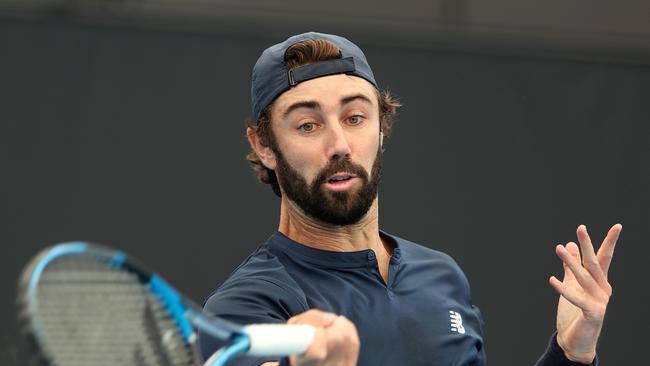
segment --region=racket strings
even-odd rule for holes
[[[182,339],[177,328],[163,305],[141,283],[136,275],[110,266],[106,263],[76,257],[72,259],[63,258],[49,265],[42,275],[39,285],[35,311],[40,324],[40,332],[46,351],[57,365],[136,365],[140,366],[195,365],[192,352]]]

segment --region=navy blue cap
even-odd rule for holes
[[[280,95],[300,82],[324,76],[342,73],[361,77],[378,87],[371,69],[362,50],[352,42],[340,36],[313,32],[292,36],[283,42],[267,48],[261,55],[254,66],[252,74],[251,92],[253,116],[253,121],[257,122],[262,111]],[[320,61],[312,64],[296,67],[290,70],[285,63],[285,55],[287,48],[295,44],[310,39],[323,39],[331,42],[340,49],[340,59]]]

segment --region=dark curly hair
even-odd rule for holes
[[[317,39],[318,40],[306,40],[290,46],[285,53],[285,61],[289,69],[321,61],[340,58],[340,52],[338,47],[329,41]],[[390,136],[392,129],[392,124],[397,111],[401,104],[390,92],[377,90],[381,130],[386,137]],[[256,134],[258,139],[263,146],[273,146],[275,141],[271,127],[271,110],[273,103],[270,103],[262,112],[256,123],[246,119],[246,127]],[[246,157],[259,181],[270,185],[276,195],[280,197],[281,193],[276,175],[274,171],[265,167],[252,147]]]

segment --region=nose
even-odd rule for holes
[[[328,157],[331,159],[336,159],[349,158],[351,153],[350,145],[345,131],[342,125],[338,123],[327,124],[331,127],[329,129],[328,140]]]

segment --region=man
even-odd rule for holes
[[[486,365],[481,313],[472,304],[467,280],[455,262],[446,255],[379,230],[377,189],[382,168],[383,138],[390,133],[391,121],[399,104],[387,93],[380,91],[364,55],[356,45],[341,37],[307,32],[264,50],[253,69],[252,82],[253,123],[248,124],[247,134],[252,150],[248,157],[260,180],[269,184],[281,198],[279,229],[242,264],[206,302],[205,311],[241,323],[284,322],[317,326],[317,337],[305,354],[282,360],[240,358],[236,364],[245,365],[403,365]],[[621,225],[614,225],[596,255],[584,226],[576,230],[583,256],[575,243],[557,246],[556,252],[565,264],[564,281],[552,277],[549,282],[562,295],[558,308],[557,329],[538,365],[564,365],[597,364],[596,347],[611,289],[607,281],[607,273]],[[218,345],[213,339],[201,336],[203,354],[210,355]]]

